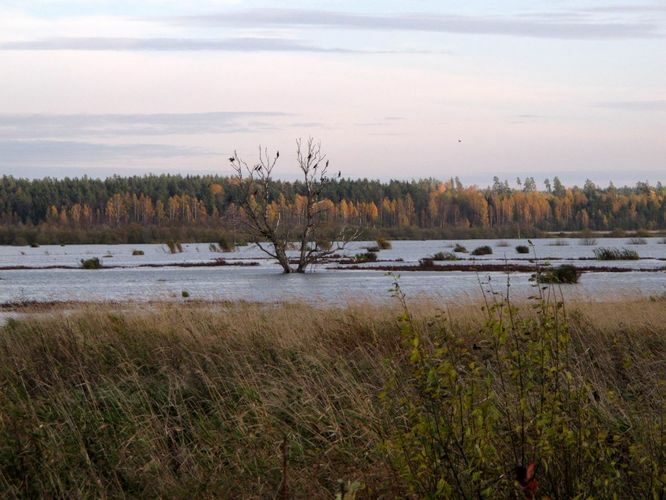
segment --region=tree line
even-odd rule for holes
[[[353,179],[333,179],[323,187],[317,212],[323,227],[336,228],[343,226],[383,232],[393,237],[444,236],[451,233],[473,236],[503,235],[538,231],[666,229],[666,187],[640,182],[632,187],[598,186],[588,180],[582,187],[563,185],[557,177],[545,180],[540,190],[532,177],[510,183],[495,177],[493,183],[485,188],[462,184],[458,178],[442,181],[430,178],[412,181]],[[243,234],[245,212],[241,207],[242,187],[234,177],[213,176],[149,175],[132,177],[43,179],[29,180],[5,176],[0,179],[0,244],[23,244],[27,235],[59,234],[58,238],[85,242],[87,234],[125,235],[111,241],[136,239],[148,242],[174,231],[185,232],[184,238],[208,237],[215,230]],[[299,223],[305,215],[307,187],[300,181],[289,182],[276,180],[270,183],[268,209],[288,222]]]

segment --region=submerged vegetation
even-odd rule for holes
[[[568,311],[550,296],[520,308],[490,295],[484,308],[453,306],[445,314],[434,303],[418,302],[399,308],[366,304],[340,309],[325,309],[293,304],[271,305],[228,303],[213,307],[193,302],[159,306],[154,310],[107,306],[8,322],[0,331],[0,490],[10,497],[274,497],[286,490],[296,498],[331,497],[340,491],[355,490],[363,497],[457,496],[498,498],[545,497],[659,498],[665,494],[666,454],[664,415],[666,368],[666,311],[661,300],[613,304],[581,304]]]

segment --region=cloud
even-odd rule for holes
[[[275,112],[209,112],[205,113],[120,114],[0,114],[0,138],[13,139],[35,139],[77,137],[159,136],[172,135],[184,135],[210,133],[228,133],[249,132],[274,129],[278,126],[276,122],[290,114]]]
[[[248,52],[292,52],[346,54],[450,54],[446,50],[393,49],[385,50],[344,48],[340,47],[324,47],[301,41],[281,38],[253,37],[245,37],[221,39],[173,38],[161,37],[157,38],[77,37],[59,37],[44,39],[0,42],[0,51],[114,51],[118,52],[137,51],[172,52],[207,51]]]
[[[93,162],[98,163],[106,161],[123,160],[131,160],[153,158],[163,158],[188,157],[211,154],[209,152],[194,148],[160,144],[119,144],[115,145],[72,141],[62,141],[32,140],[28,141],[0,140],[0,156],[3,167],[15,165],[37,166],[47,164]]]
[[[601,6],[593,7],[589,7],[583,10],[590,12],[622,13],[636,13],[640,14],[645,13],[666,13],[666,5],[651,4],[635,5],[622,4],[622,5]]]
[[[247,52],[306,52],[329,53],[358,53],[362,51],[335,47],[322,47],[298,41],[279,38],[247,37],[220,39],[178,38],[119,38],[107,37],[103,38],[87,37],[65,38],[64,37],[25,41],[16,41],[0,43],[0,50],[53,51],[57,50],[88,51],[224,51]]]
[[[243,10],[205,16],[187,16],[174,19],[179,24],[208,26],[243,27],[305,27],[389,31],[393,30],[485,35],[501,35],[540,38],[575,39],[606,39],[651,38],[664,36],[658,25],[652,22],[638,21],[613,22],[600,20],[593,17],[555,17],[547,15],[533,16],[479,16],[443,15],[431,13],[395,14],[359,14],[333,11],[286,9],[263,9],[259,10]]]
[[[612,109],[634,111],[666,111],[666,99],[656,99],[654,100],[626,101],[618,101],[598,103],[597,106]]]

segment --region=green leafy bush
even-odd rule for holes
[[[437,322],[437,327],[426,329],[414,320],[398,287],[396,292],[404,306],[399,318],[404,348],[404,362],[394,366],[394,374],[380,395],[388,413],[389,430],[384,449],[408,487],[410,496],[422,498],[614,498],[638,469],[656,479],[664,467],[622,461],[640,449],[625,432],[630,425],[622,414],[610,415],[606,405],[616,397],[613,392],[601,395],[581,373],[581,365],[590,366],[590,356],[579,358],[574,354],[564,305],[539,289],[533,308],[534,314],[523,313],[506,299],[497,299],[495,293],[488,297],[484,325],[474,343],[462,341],[455,325],[443,318]],[[639,485],[654,493],[663,490],[663,485]]]

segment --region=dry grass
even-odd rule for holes
[[[283,489],[282,442],[288,442],[287,492],[297,498],[332,496],[339,489],[338,480],[361,481],[367,497],[404,495],[407,486],[387,460],[381,445],[389,423],[378,398],[391,370],[404,359],[396,308],[366,304],[342,309],[325,309],[293,304],[269,305],[235,303],[219,305],[159,305],[146,310],[116,306],[88,307],[66,314],[58,313],[7,323],[0,333],[0,490],[11,496],[82,497],[119,496],[264,498],[276,496]],[[641,301],[633,303],[580,305],[569,312],[579,374],[601,392],[617,394],[599,407],[614,422],[620,414],[633,423],[636,439],[646,446],[655,441],[650,423],[661,417],[666,375],[666,302]],[[478,307],[459,306],[440,311],[433,303],[421,302],[411,306],[416,324],[424,331],[435,329],[443,316],[466,343],[478,343],[483,319]]]

